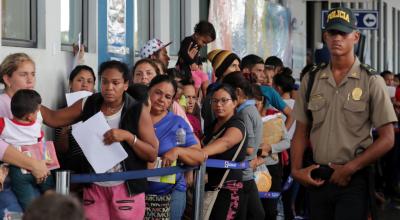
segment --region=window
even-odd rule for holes
[[[2,9],[1,13],[2,19],[2,46],[28,47],[32,48],[37,46],[37,0],[2,0]]]
[[[149,40],[150,36],[150,1],[144,0],[146,1],[140,0],[134,0],[134,20],[134,41],[135,57],[139,57],[139,51],[142,46]]]
[[[392,40],[393,44],[392,59],[392,69],[390,69],[394,72],[396,69],[396,62],[397,58],[396,53],[397,48],[396,35],[396,10],[393,6],[392,11]]]
[[[170,39],[172,43],[169,48],[169,54],[173,56],[177,56],[180,48],[180,43],[183,38],[182,34],[183,30],[183,22],[181,22],[184,16],[182,12],[184,7],[183,6],[183,1],[181,4],[181,0],[170,0]]]
[[[387,21],[388,23],[388,17],[387,13],[388,13],[387,7],[387,3],[385,1],[383,4],[383,40],[383,70],[389,69],[388,68],[387,45],[388,45],[387,43],[388,37],[387,39],[388,26]]]
[[[397,26],[398,24],[397,28],[398,26],[397,30],[398,36],[397,41],[398,39],[397,45],[398,51],[397,49],[398,53],[398,57],[400,57],[400,10],[398,10],[397,13]],[[398,59],[397,62],[398,67],[397,70],[399,74],[400,72],[400,62]]]
[[[377,64],[376,68],[379,72],[380,71],[382,70],[381,63],[381,58],[382,54],[381,50],[382,46],[382,34],[383,30],[382,30],[384,25],[382,25],[382,14],[381,1],[378,1],[377,4],[377,8],[379,11],[379,15],[378,21],[380,22],[377,34],[378,41],[377,44]]]
[[[61,18],[61,38],[62,50],[72,51],[72,44],[77,44],[79,40],[87,49],[88,29],[87,27],[88,23],[88,0],[61,0],[61,6],[60,10]]]

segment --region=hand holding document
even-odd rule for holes
[[[176,182],[176,174],[172,174],[170,175],[162,176],[148,177],[147,179],[148,181],[157,182],[173,184],[177,183]],[[161,168],[162,161],[163,160],[159,157],[158,156],[154,164],[154,167],[148,168],[151,169]],[[171,166],[176,166],[176,161],[174,161]]]
[[[104,173],[125,159],[128,155],[119,142],[112,143],[111,145],[105,145],[103,142],[103,137],[104,133],[111,129],[107,123],[104,115],[101,111],[84,122],[77,124],[72,131],[74,137],[81,148],[85,156],[97,174],[98,173]]]
[[[45,160],[49,162],[47,166],[49,170],[52,170],[60,168],[54,145],[52,141],[42,141],[32,145],[27,145],[18,147],[19,150],[26,155],[26,156],[31,157],[37,160]],[[28,174],[30,172],[26,170],[22,168],[21,168],[21,172],[24,174]]]

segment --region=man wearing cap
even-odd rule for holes
[[[266,77],[271,77],[270,82],[271,80],[271,87],[272,85],[272,78],[277,74],[281,72],[284,67],[282,60],[276,56],[269,56],[265,61],[265,73]]]
[[[291,150],[292,168],[292,176],[300,183],[309,187],[310,197],[310,219],[367,219],[371,190],[369,165],[390,150],[393,145],[394,139],[393,123],[397,120],[382,78],[373,71],[369,66],[360,63],[354,52],[354,45],[358,42],[360,35],[355,25],[356,20],[351,10],[346,8],[336,8],[328,11],[327,25],[323,33],[323,37],[331,54],[330,63],[326,65],[320,65],[305,75],[301,83],[300,92],[295,104],[294,113],[297,122]],[[314,164],[303,169],[302,160],[307,140],[309,137],[313,153]],[[375,128],[380,136],[373,142],[371,134],[371,128]]]
[[[209,85],[207,89],[207,93],[202,105],[201,111],[201,115],[204,121],[204,128],[209,127],[215,118],[213,113],[211,109],[211,98],[216,87],[221,84],[223,78],[230,73],[237,71],[240,71],[240,58],[234,53],[232,51],[219,49],[216,49],[208,53],[207,58],[211,63],[217,80],[216,82]]]
[[[143,58],[148,58],[161,61],[165,67],[166,68],[168,68],[170,58],[166,49],[166,47],[170,45],[172,42],[165,44],[161,41],[158,39],[154,38],[146,42],[144,46],[140,49],[140,57]]]

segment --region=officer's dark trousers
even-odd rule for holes
[[[368,191],[368,176],[360,172],[358,172],[352,176],[350,183],[345,187],[341,187],[331,183],[326,183],[322,186],[309,188],[310,202],[310,216],[311,220],[366,220],[368,215],[368,200],[369,196]]]

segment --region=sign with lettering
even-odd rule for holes
[[[352,10],[357,20],[357,25],[358,29],[365,30],[375,30],[379,28],[379,22],[378,18],[380,13],[376,10]],[[321,22],[322,29],[324,29],[327,21],[328,15],[328,10],[322,10],[322,24]]]

